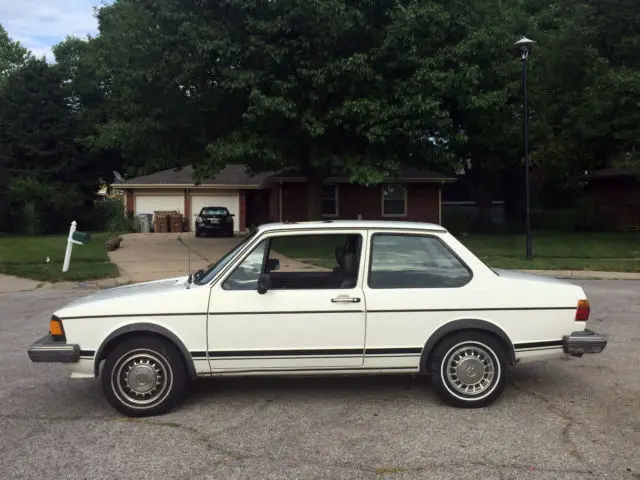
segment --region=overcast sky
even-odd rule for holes
[[[0,0],[0,22],[13,40],[18,40],[35,55],[40,58],[44,54],[49,62],[55,61],[50,48],[68,35],[85,38],[87,34],[95,34],[97,30],[97,22],[93,15],[93,7],[103,5],[106,0]]]

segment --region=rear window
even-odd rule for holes
[[[225,208],[221,208],[213,207],[211,208],[203,208],[200,214],[203,215],[227,215],[229,211]]]

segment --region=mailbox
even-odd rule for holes
[[[83,244],[87,243],[90,239],[90,234],[88,233],[76,231],[72,233],[72,240],[73,240],[82,244]]]

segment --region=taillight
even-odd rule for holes
[[[58,341],[64,341],[66,340],[64,331],[61,320],[57,317],[53,316],[50,321],[49,333],[53,340]]]
[[[577,305],[575,320],[578,321],[586,321],[589,319],[590,311],[590,305],[587,299],[583,299],[578,301],[578,307]]]

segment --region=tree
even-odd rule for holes
[[[30,55],[30,52],[19,43],[21,42],[13,41],[4,28],[0,23],[0,89],[7,76],[17,68],[22,65]]]
[[[188,4],[171,0],[142,3],[123,0],[101,10],[99,45],[109,88],[109,111],[114,115],[102,128],[102,141],[118,140],[132,164],[142,158],[157,168],[196,162],[198,176],[211,176],[225,163],[247,163],[255,172],[293,166],[309,177],[310,217],[319,216],[319,184],[323,177],[338,167],[356,182],[374,182],[396,171],[400,163],[415,162],[425,165],[435,159],[424,152],[434,148],[430,137],[449,134],[450,124],[440,100],[446,78],[438,73],[446,60],[438,50],[445,37],[446,16],[439,2],[339,2],[288,0],[257,2],[235,0]]]
[[[75,129],[74,119],[68,105],[66,91],[62,86],[62,78],[57,69],[38,59],[30,58],[23,66],[10,73],[0,93],[0,143],[3,149],[4,167],[8,175],[6,202],[9,207],[8,216],[3,223],[7,230],[35,233],[39,231],[48,232],[64,229],[72,217],[90,209],[98,184],[98,178],[94,175],[93,166],[87,157],[81,155],[74,141]]]

